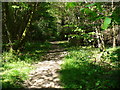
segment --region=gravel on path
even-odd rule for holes
[[[29,77],[30,75],[30,78],[24,82],[23,86],[26,88],[62,88],[62,84],[60,82],[59,75],[59,71],[61,68],[60,64],[61,65],[63,63],[62,59],[66,54],[67,56],[67,51],[65,51],[57,45],[53,45],[52,47],[52,51],[51,49],[47,54],[42,57],[43,61],[39,62],[40,63],[35,64],[36,69],[35,70],[30,72]]]

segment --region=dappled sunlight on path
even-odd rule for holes
[[[58,45],[60,43],[52,43],[52,46],[46,55],[42,56],[42,61],[36,64],[35,65],[36,68],[33,72],[32,70],[29,76],[31,77],[29,79],[25,81],[23,86],[27,88],[62,88],[62,86],[60,82],[59,75],[59,71],[61,68],[60,64],[61,65],[63,63],[62,59],[66,54],[67,56],[67,51],[66,51],[61,47]]]

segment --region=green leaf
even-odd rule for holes
[[[87,34],[91,35],[95,35],[95,32],[90,32]]]
[[[18,8],[20,7],[16,5],[12,5],[13,8]]]
[[[77,27],[77,25],[65,25],[62,27]]]
[[[80,11],[82,11],[86,8],[81,8]]]
[[[72,2],[68,2],[66,6],[68,8],[77,6],[76,5],[76,3]]]
[[[106,29],[108,28],[109,24],[110,24],[112,19],[108,17],[107,16],[104,20],[104,22],[101,27],[101,28],[105,30]]]
[[[89,4],[84,7],[88,7],[96,5],[96,3],[91,3],[93,4]]]
[[[84,12],[87,14],[91,13],[91,10],[87,8],[86,9],[85,7]]]
[[[105,17],[102,16],[100,16],[95,19],[96,20],[103,19]]]
[[[97,13],[88,8],[85,8],[84,11],[85,13],[91,15],[92,17],[96,17],[97,15]]]
[[[100,3],[96,3],[96,6],[99,11],[102,12],[103,8],[102,8]]]
[[[96,84],[97,87],[100,83],[100,81],[97,81]]]

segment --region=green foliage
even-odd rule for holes
[[[105,51],[107,52],[104,52],[101,58],[102,58],[105,63],[106,61],[110,64],[112,64],[110,65],[116,68],[120,66],[119,65],[120,59],[119,61],[120,55],[120,47],[115,47],[117,48],[109,48]],[[108,54],[108,52],[109,52],[109,53]]]
[[[72,8],[76,6],[76,3],[74,2],[68,2],[67,4],[66,2],[66,7],[67,9],[72,7]]]
[[[15,3],[12,5],[11,6],[12,8],[17,9],[23,8],[22,9],[22,10],[29,9],[30,9],[29,5],[28,4],[23,2],[18,2],[20,3]]]
[[[39,3],[33,2],[35,3],[19,2],[10,2],[6,3],[3,3],[3,7],[4,9],[3,13],[5,14],[3,17],[3,30],[4,28],[3,39],[4,39],[3,42],[4,44],[13,43],[8,46],[9,47],[13,48],[12,49],[17,51],[19,48],[24,47],[25,42],[28,41],[39,41],[43,42],[47,40],[49,40],[54,37],[55,37],[56,40],[56,30],[55,17],[52,16],[48,10],[50,10],[50,3]],[[7,19],[7,23],[6,21]],[[14,31],[14,35],[13,33]],[[24,23],[21,23],[22,22]],[[7,34],[8,33],[10,34]]]
[[[68,2],[64,3],[46,2],[38,3],[16,2],[10,2],[6,3],[3,3],[3,28],[3,43],[6,44],[10,44],[4,47],[6,47],[16,49],[20,48],[23,46],[24,48],[24,43],[27,41],[38,41],[43,42],[47,40],[51,41],[58,40],[67,40],[68,36],[69,35],[74,33],[71,31],[78,27],[84,30],[85,30],[85,34],[83,36],[85,37],[90,36],[86,34],[88,33],[91,32],[94,32],[96,27],[100,30],[101,22],[105,21],[102,24],[102,29],[107,29],[110,25],[111,21],[113,21],[117,24],[119,24],[119,5],[118,7],[115,3],[115,8],[113,12],[111,12],[111,10],[109,7],[110,3],[102,3],[98,2],[93,3],[89,2],[90,3],[78,2]],[[81,37],[82,39],[82,34],[81,36],[75,33],[80,31],[75,31],[73,38],[74,37]],[[107,16],[110,16],[110,18],[108,17],[107,19]],[[95,39],[94,42],[96,42]],[[13,33],[14,31],[14,35]],[[65,36],[66,34],[66,38]]]
[[[1,68],[0,69],[2,69],[2,72],[0,73],[2,76],[2,82],[1,80],[2,84],[2,88],[14,88],[12,87],[17,88],[22,87],[22,85],[23,81],[27,79],[28,77],[29,72],[32,70],[33,70],[33,66],[30,66],[32,65],[28,63],[23,61],[14,61],[15,58],[11,58],[14,59],[10,62],[5,62],[3,63],[3,67]]]
[[[84,7],[88,7],[96,5],[96,3],[91,3],[93,4],[89,4]]]
[[[115,66],[110,66],[114,63],[110,62],[110,65],[107,65],[106,63],[109,63],[108,60],[104,58],[106,62],[105,62],[101,64],[97,64],[93,61],[91,61],[95,58],[93,57],[94,53],[96,56],[98,52],[98,49],[84,47],[80,48],[81,47],[77,48],[78,47],[69,49],[69,53],[64,59],[64,63],[62,65],[62,70],[60,72],[60,76],[62,83],[65,88],[71,88],[88,89],[86,90],[92,89],[96,90],[100,89],[104,89],[119,88],[119,76],[120,74],[118,69],[120,68],[117,64],[115,68],[113,67]],[[120,51],[118,52],[119,49],[115,49],[111,51],[108,49],[109,52],[111,52],[110,56],[112,56],[112,52],[115,52],[116,52],[117,57],[115,58],[119,57],[119,54],[118,54]],[[105,56],[105,54],[103,55],[107,58],[108,56],[109,55]],[[100,58],[103,59],[103,58],[104,57]],[[117,53],[116,51],[117,50]],[[111,59],[112,61],[112,58]]]
[[[3,40],[3,60],[0,60],[0,62],[3,62],[3,68],[2,68],[5,72],[3,77],[4,81],[3,87],[7,87],[16,86],[18,81],[22,82],[27,74],[23,74],[30,71],[29,64],[32,64],[42,60],[41,57],[43,55],[48,51],[52,44],[44,41],[66,40],[70,37],[72,43],[81,46],[87,46],[94,43],[97,44],[96,40],[97,42],[100,34],[102,37],[101,28],[105,30],[110,27],[112,21],[116,23],[113,25],[120,24],[120,13],[119,15],[120,8],[115,3],[115,8],[113,12],[111,12],[111,8],[109,7],[110,3],[81,3],[71,2],[63,3],[45,2],[37,3],[33,2],[29,3],[25,2],[8,2],[3,4],[3,36],[2,34]],[[107,78],[107,74],[112,73],[114,77],[114,71],[109,72],[108,67],[110,67],[110,69],[118,68],[118,64],[120,56],[119,53],[119,48],[111,50],[109,55],[105,50],[101,57],[101,63],[91,63],[96,59],[92,56],[94,49],[88,48],[87,47],[83,48],[78,47],[66,48],[71,45],[67,43],[66,44],[60,43],[60,45],[64,47],[71,52],[65,58],[65,64],[62,65],[63,69],[62,73],[63,73],[62,79],[65,84],[65,87],[77,88],[96,89],[103,89],[107,88],[114,87],[116,82],[111,83],[111,79],[104,80],[104,74]],[[4,52],[4,50],[8,50],[12,48],[17,52]],[[96,36],[95,30],[98,31],[98,38]],[[28,67],[25,69],[19,69],[17,68],[21,68]],[[103,35],[104,38],[108,35]],[[109,41],[113,40],[111,37]],[[107,31],[105,33],[109,34]],[[99,41],[102,42],[102,39]],[[106,72],[108,69],[108,73]],[[68,72],[70,75],[69,77]],[[89,81],[94,80],[91,82]],[[65,78],[64,76],[65,73]]]
[[[1,55],[3,55],[3,60],[1,61],[5,62],[3,61],[12,62],[14,58],[15,61],[19,61],[19,58],[16,58],[18,57],[11,52],[5,52]]]
[[[80,28],[77,27],[74,31],[73,29],[74,34],[67,35],[69,36],[67,37],[73,38],[74,40],[74,38],[80,41],[82,38],[85,44],[86,43],[87,46],[88,42],[90,42],[94,41],[94,37],[93,39],[92,35],[95,35],[95,32],[90,32],[86,33],[86,30],[84,30]],[[73,41],[73,43],[74,43],[74,42]]]
[[[13,8],[20,8],[20,7],[16,5],[12,5]]]
[[[120,18],[119,20],[120,16],[120,11],[119,13],[120,9],[117,5],[116,7],[111,16],[112,16],[112,19],[114,19],[115,23],[119,25],[120,25]]]
[[[102,12],[103,10],[101,3],[96,3],[96,6],[99,11]]]
[[[109,25],[110,24],[112,19],[108,17],[105,17],[103,25],[100,27],[103,29],[107,29]]]
[[[2,61],[2,67],[0,67],[0,71],[1,69],[2,71],[0,74],[1,76],[2,74],[2,80],[0,80],[1,81],[3,86],[1,87],[6,88],[14,88],[12,87],[17,88],[22,87],[22,85],[24,81],[25,80],[29,78],[28,76],[29,72],[35,68],[36,67],[32,66],[34,64],[41,61],[42,60],[41,57],[43,55],[48,51],[51,45],[51,44],[47,42],[43,43],[36,43],[38,42],[34,43],[36,42],[32,43],[28,43],[28,42],[25,44],[24,51],[20,52],[22,51],[16,52],[3,52],[2,56],[3,58],[4,59],[0,60],[1,63]]]

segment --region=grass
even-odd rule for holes
[[[79,47],[71,47],[73,48],[69,48],[69,54],[64,58],[64,62],[61,67],[62,67],[62,70],[60,72],[60,78],[62,83],[65,89],[66,88],[76,88],[88,90],[94,90],[105,89],[120,88],[120,83],[120,65],[118,64],[120,61],[120,47],[114,48],[108,48],[107,51],[109,51],[109,54],[103,53],[101,60],[103,62],[95,62],[95,57],[93,57],[99,53],[99,50],[94,48],[88,47],[81,48]]]
[[[45,43],[26,43],[26,44],[24,48],[21,52],[16,52],[10,53],[12,52],[5,52],[5,50],[2,54],[3,59],[1,60],[0,61],[1,63],[2,61],[2,67],[0,67],[0,70],[3,72],[0,72],[0,75],[2,75],[2,79],[0,80],[2,83],[2,88],[19,88],[23,87],[22,84],[24,81],[25,80],[29,78],[28,74],[29,74],[30,71],[35,69],[35,67],[33,65],[38,62],[42,60],[41,57],[43,55],[48,51],[51,45],[51,44],[47,42]]]
[[[2,69],[3,70],[2,75],[2,87],[5,88],[14,88],[12,87],[17,88],[22,87],[22,85],[23,81],[27,79],[29,77],[27,76],[29,73],[33,68],[30,64],[27,63],[22,61],[19,61],[17,62],[8,63],[4,64],[4,65]]]
[[[120,64],[120,47],[114,48],[108,48],[106,51],[110,52],[108,53],[104,52],[102,56],[101,57],[101,61],[103,62],[96,62],[96,56],[100,53],[99,50],[100,49],[89,47],[91,46],[77,47],[72,47],[66,42],[64,43],[56,43],[60,46],[64,48],[70,53],[64,58],[64,62],[61,67],[62,67],[62,70],[60,72],[60,77],[62,84],[64,88],[77,88],[81,90],[83,89],[88,90],[110,89],[113,88],[120,88]],[[40,61],[42,61],[41,56],[47,53],[51,46],[51,44],[47,42],[45,43],[27,43],[21,52],[13,53],[7,52],[3,52],[3,58],[0,62],[3,62],[2,67],[0,67],[1,72],[0,75],[2,75],[2,79],[0,81],[2,81],[3,88],[15,88],[22,87],[22,84],[28,77],[29,79],[28,75],[31,70],[35,69],[35,67],[33,67],[34,63],[36,63]]]

